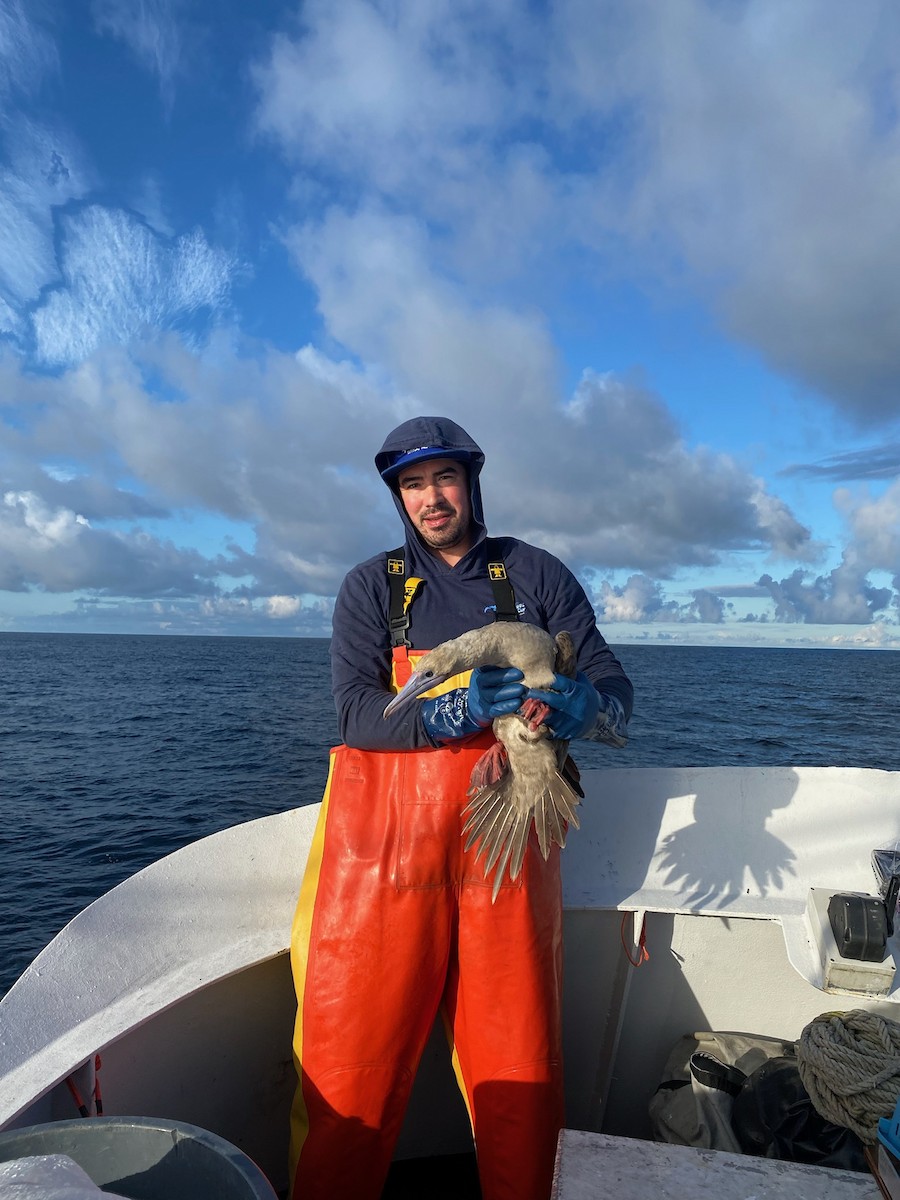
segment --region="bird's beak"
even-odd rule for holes
[[[418,698],[421,694],[442,683],[451,676],[436,673],[432,671],[420,672],[413,672],[411,677],[401,690],[389,702],[383,712],[384,718],[406,707],[412,701]]]

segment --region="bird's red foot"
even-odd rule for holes
[[[550,706],[529,696],[523,702],[517,714],[526,721],[530,730],[534,732],[543,724],[550,712]]]
[[[499,781],[507,769],[508,759],[506,750],[502,743],[497,742],[478,759],[471,773],[469,794]]]

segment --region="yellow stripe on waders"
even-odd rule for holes
[[[458,1087],[466,1108],[473,1136],[474,1138],[474,1124],[473,1115],[469,1092],[466,1084],[453,1035],[452,1027],[445,1009],[442,1004],[440,1013],[451,1057],[451,1063]]]
[[[314,906],[319,884],[323,854],[327,819],[335,757],[332,752],[329,761],[329,771],[318,820],[312,841],[291,931],[291,961],[298,1001],[293,1044],[294,1061],[299,1082],[302,1077],[301,1069],[303,1046],[303,1004]],[[289,1160],[289,1182],[292,1189],[300,1154],[309,1130],[309,1121],[301,1085],[298,1081],[291,1110]]]

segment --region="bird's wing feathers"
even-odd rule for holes
[[[573,640],[568,632],[562,631],[555,636],[556,651],[555,671],[570,678],[575,678],[577,671],[577,657]]]

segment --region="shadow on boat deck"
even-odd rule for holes
[[[478,1177],[475,1153],[396,1161],[392,1165],[380,1200],[481,1200],[481,1193]],[[279,1200],[287,1200],[287,1191],[278,1192]]]
[[[430,1200],[480,1200],[481,1192],[479,1186],[475,1154],[466,1154],[397,1161],[393,1162],[381,1200],[422,1200],[426,1197]]]

